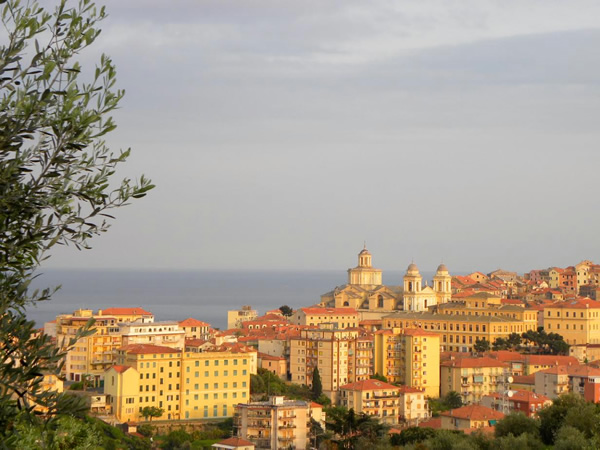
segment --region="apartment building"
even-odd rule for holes
[[[180,329],[177,321],[161,321],[159,322],[151,322],[145,323],[141,322],[131,323],[120,323],[118,332],[121,336],[122,341],[122,345],[139,344],[149,344],[184,349],[186,334],[184,330]]]
[[[503,413],[487,407],[479,405],[469,405],[441,413],[441,428],[449,430],[464,430],[489,428],[494,427],[497,422],[505,417]]]
[[[407,386],[399,386],[399,416],[400,422],[405,424],[408,426],[415,426],[419,424],[419,422],[427,420],[432,417],[428,407],[427,396],[423,390],[409,387]]]
[[[155,406],[164,409],[162,420],[198,419],[220,419],[233,416],[234,408],[236,404],[249,398],[250,373],[250,360],[248,352],[239,352],[229,347],[219,346],[187,347],[183,350],[174,348],[149,344],[133,344],[117,349],[116,364],[107,370],[105,374],[104,393],[108,395],[108,399],[112,413],[121,422],[141,420],[141,412],[145,406]]]
[[[239,310],[232,310],[228,311],[227,316],[227,325],[228,329],[238,328],[242,328],[242,323],[246,321],[250,321],[256,319],[258,315],[257,311],[253,309],[250,305],[245,305]]]
[[[214,332],[210,324],[193,318],[189,318],[178,322],[179,328],[185,332],[185,338],[194,339],[199,339],[208,340],[212,338],[214,334]]]
[[[548,333],[553,332],[561,335],[567,343],[571,345],[594,344],[600,344],[600,302],[585,298],[578,298],[576,299],[553,303],[544,307],[544,328]]]
[[[325,428],[325,416],[320,405],[298,400],[288,400],[280,396],[273,396],[268,401],[245,403],[239,403],[235,408],[234,425],[237,429],[238,437],[250,441],[259,449],[287,449],[291,448],[302,449],[307,448],[311,442],[310,423],[312,418]]]
[[[479,403],[482,397],[489,394],[502,391],[510,373],[510,366],[493,358],[486,357],[474,358],[466,357],[444,361],[440,364],[441,396],[444,396],[453,391],[460,393],[464,404],[475,404]]]
[[[400,312],[384,316],[383,321],[384,328],[400,328],[404,329],[417,328],[433,332],[440,335],[440,351],[472,352],[475,341],[485,339],[492,343],[498,338],[507,338],[511,333],[515,332],[520,334],[526,331],[531,325],[520,319],[476,314],[475,311],[468,311],[464,314],[452,314]]]
[[[536,372],[535,375],[535,393],[543,395],[551,399],[555,399],[561,394],[569,392],[569,374],[566,366],[558,366]]]
[[[150,312],[140,307],[113,307],[97,311],[97,316],[107,316],[115,318],[118,323],[141,322],[145,323],[154,322],[154,315]]]
[[[335,402],[335,397],[339,387],[359,379],[371,378],[372,372],[372,357],[368,346],[364,346],[365,342],[358,329],[339,329],[333,324],[324,324],[319,324],[319,329],[306,329],[300,331],[300,336],[290,337],[290,370],[292,382],[312,386],[312,376],[314,369],[318,367],[324,393]],[[370,367],[366,368],[367,360]]]
[[[290,318],[290,322],[294,324],[300,325],[317,326],[328,323],[335,324],[336,328],[342,329],[347,328],[358,328],[359,316],[357,312],[354,308],[344,307],[340,308],[316,307],[298,308]]]
[[[552,401],[546,396],[532,392],[528,390],[511,390],[509,395],[502,392],[494,393],[483,396],[481,401],[481,405],[503,412],[508,413],[520,412],[528,417],[536,417],[539,411],[544,408],[551,405]],[[502,410],[506,407],[506,411]]]
[[[400,388],[385,382],[373,379],[369,379],[344,385],[339,388],[338,404],[348,409],[352,409],[357,413],[362,413],[376,417],[384,424],[395,425],[399,424],[400,402]]]

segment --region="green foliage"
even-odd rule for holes
[[[410,444],[419,443],[431,438],[435,435],[435,430],[431,428],[414,427],[410,427],[405,429],[400,433],[391,435],[391,444],[397,446],[404,446]]]
[[[321,394],[318,398],[315,399],[315,402],[325,407],[331,405],[331,400],[325,394]]]
[[[534,437],[539,438],[539,434],[540,424],[538,420],[533,418],[530,418],[521,413],[513,413],[506,416],[496,424],[495,431],[495,436],[499,438],[511,434],[514,436],[519,436],[522,434],[527,433]]]
[[[540,420],[540,434],[543,442],[547,445],[553,444],[556,436],[556,431],[562,426],[566,416],[571,409],[579,409],[585,407],[586,403],[581,397],[575,394],[564,394],[555,399],[552,405],[539,411],[538,415]]]
[[[564,340],[562,336],[556,333],[546,333],[542,327],[539,327],[537,331],[529,330],[521,335],[522,339],[524,343],[532,345],[537,348],[538,353],[558,355],[568,355],[569,349],[569,345]]]
[[[461,432],[446,430],[438,430],[433,437],[426,441],[425,445],[427,449],[434,450],[478,450],[477,445]]]
[[[477,338],[473,348],[475,352],[482,353],[489,351],[491,347],[490,342],[486,339],[479,339]]]
[[[545,447],[538,437],[527,433],[523,433],[517,436],[510,434],[494,439],[491,443],[490,450],[514,450],[518,449],[539,450],[543,450]]]
[[[156,427],[150,424],[141,424],[137,426],[137,432],[142,435],[146,437],[152,437],[156,432]]]
[[[388,383],[388,379],[385,376],[378,373],[377,373],[370,378],[375,379],[384,382]]]
[[[450,391],[444,397],[438,398],[428,398],[428,404],[433,416],[438,416],[441,412],[446,411],[451,409],[455,409],[463,406],[462,398],[458,392],[454,391]]]
[[[48,12],[34,1],[7,0],[0,2],[2,20],[5,32],[0,49],[0,343],[0,439],[18,440],[20,433],[35,433],[24,426],[15,427],[15,420],[20,413],[28,413],[33,426],[46,426],[44,433],[56,427],[69,425],[57,417],[60,412],[82,414],[84,403],[76,397],[43,390],[41,385],[43,373],[58,373],[65,351],[80,338],[92,334],[92,321],[58,350],[46,335],[31,338],[34,324],[26,319],[24,307],[38,301],[51,299],[52,289],[30,292],[30,284],[40,263],[49,256],[49,249],[58,244],[89,248],[89,239],[109,229],[110,210],[125,205],[130,199],[144,196],[153,186],[143,176],[137,184],[126,179],[112,189],[116,167],[127,159],[129,150],[115,154],[105,145],[104,137],[116,127],[110,116],[123,96],[123,91],[115,90],[115,69],[109,57],[102,56],[97,67],[87,76],[88,82],[81,82],[82,68],[77,61],[82,51],[92,44],[100,32],[98,25],[105,16],[104,8],[98,8],[89,0],[82,0],[74,6],[68,6],[66,1],[60,1],[53,12]],[[34,404],[45,406],[49,413],[43,417],[32,414]]]
[[[583,450],[587,449],[591,450],[599,447],[593,446],[586,438],[583,432],[574,427],[566,425],[560,428],[556,434],[554,449],[559,450]]]
[[[154,406],[147,406],[143,408],[141,412],[141,416],[145,418],[146,420],[150,419],[151,422],[153,418],[157,418],[161,417],[164,413],[164,409]]]
[[[311,388],[313,399],[319,398],[322,394],[323,392],[322,387],[322,383],[318,367],[315,367],[315,368],[312,375],[312,386]]]
[[[281,312],[283,316],[288,317],[292,316],[294,311],[293,310],[292,308],[287,305],[282,305],[279,309]]]

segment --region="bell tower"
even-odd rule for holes
[[[445,264],[441,263],[438,267],[435,275],[433,279],[433,288],[436,293],[436,296],[438,300],[438,304],[446,303],[451,300],[452,291],[451,284],[452,279]]]
[[[354,268],[348,269],[348,284],[353,285],[358,285],[367,289],[371,289],[382,284],[382,271],[379,269],[372,268],[372,254],[366,249],[366,243],[358,255],[358,265]]]

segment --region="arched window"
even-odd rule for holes
[[[384,300],[382,295],[379,295],[378,298],[378,302],[377,307],[379,308],[383,308],[384,306]]]
[[[348,307],[349,306],[349,302],[347,301],[346,300],[343,304],[344,307]]]

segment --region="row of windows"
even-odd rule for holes
[[[224,382],[222,387],[223,389],[227,389],[229,388],[229,384],[228,382]],[[193,385],[195,390],[199,390],[200,388],[199,389],[200,384],[197,383]],[[247,383],[248,382],[244,381],[240,383],[243,388],[247,387]],[[213,385],[213,389],[219,389],[219,383],[214,383]],[[233,381],[232,385],[233,389],[238,387],[238,383]],[[204,389],[208,390],[209,388],[209,383],[204,383]],[[186,379],[186,383],[189,384],[189,379]],[[189,394],[189,390],[186,390],[186,394]]]
[[[222,373],[222,376],[226,376],[225,377],[229,376],[229,371],[225,369]],[[215,377],[219,377],[221,373],[217,370],[216,369],[213,373]],[[199,371],[195,371],[193,376],[197,378],[201,376]],[[232,371],[232,375],[234,376],[238,376],[238,371],[237,369]],[[208,371],[204,371],[204,377],[208,377],[210,376],[210,372]],[[191,372],[190,367],[186,367],[186,373],[190,373]],[[246,375],[248,370],[244,369],[242,371],[242,375]]]

